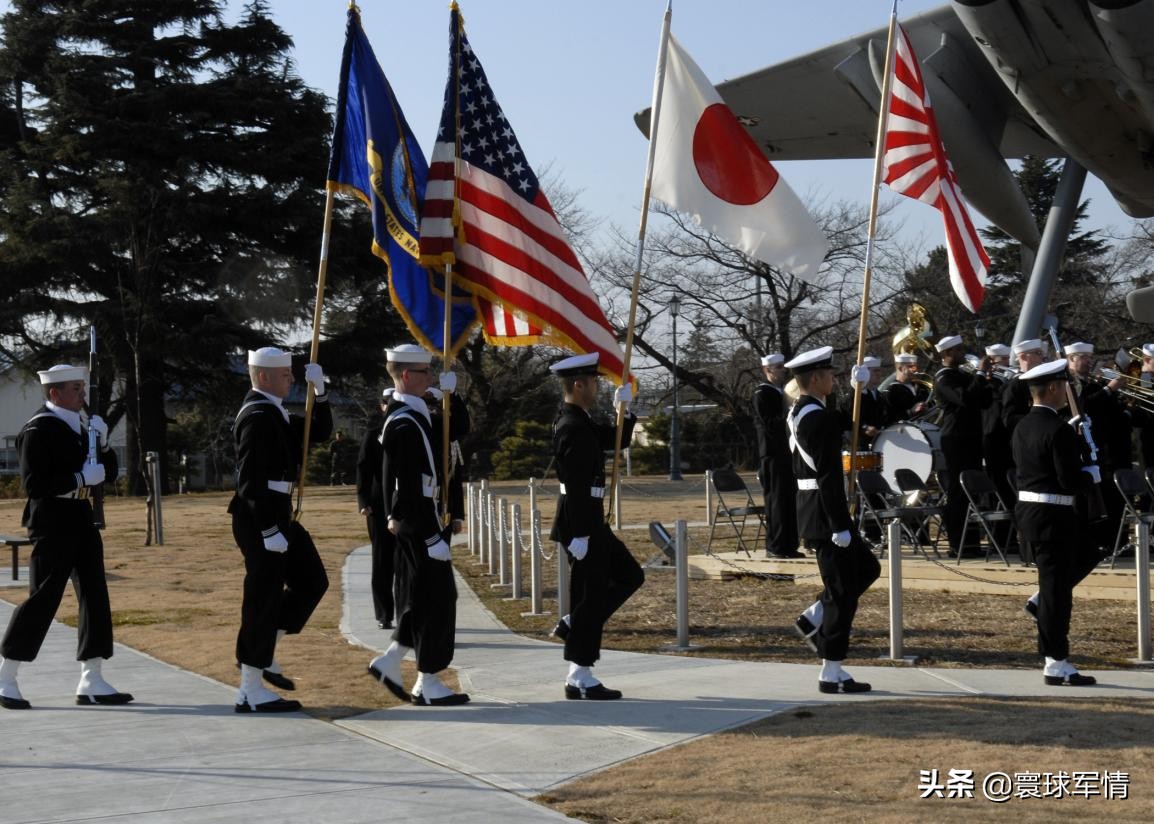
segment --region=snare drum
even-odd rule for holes
[[[858,472],[868,470],[881,470],[883,463],[882,455],[876,452],[870,451],[860,451],[853,454],[851,460],[851,454],[847,451],[842,453],[842,457],[843,471],[847,474],[851,471],[851,467]]]
[[[899,422],[883,429],[874,440],[874,449],[881,455],[883,466],[882,475],[894,490],[899,489],[895,476],[896,469],[904,468],[912,470],[923,482],[927,482],[933,472],[944,468],[944,459],[940,447],[940,426],[926,422]]]

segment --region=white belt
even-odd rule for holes
[[[590,487],[590,496],[594,498],[604,498],[605,494],[605,487]],[[567,494],[565,483],[560,483],[559,486],[560,494],[565,495]]]
[[[813,491],[819,489],[818,480],[816,479],[798,479],[797,484],[798,490],[806,490]]]
[[[1018,491],[1018,500],[1024,502],[1039,503],[1066,506],[1071,506],[1074,502],[1074,497],[1070,495],[1046,493],[1039,493],[1023,490]]]
[[[275,481],[269,480],[267,484],[268,489],[282,494],[291,495],[294,487],[294,483],[290,481]]]

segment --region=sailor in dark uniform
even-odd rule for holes
[[[938,478],[946,495],[944,521],[951,553],[955,556],[964,549],[959,546],[967,509],[967,500],[959,482],[961,471],[981,468],[982,410],[989,405],[992,395],[987,373],[989,359],[984,359],[976,374],[969,374],[961,369],[965,354],[961,336],[951,335],[940,339],[936,345],[944,366],[935,374],[933,395],[942,413],[940,442],[945,468]]]
[[[375,618],[379,629],[392,629],[394,613],[394,561],[396,538],[388,529],[384,511],[381,481],[382,459],[383,416],[394,390],[390,387],[383,391],[381,405],[382,418],[368,427],[359,450],[356,471],[356,484],[359,513],[365,517],[371,548],[371,587]]]
[[[861,365],[869,375],[862,384],[859,417],[859,428],[858,451],[869,451],[876,437],[886,425],[890,415],[885,394],[878,388],[881,377],[880,371],[881,360],[874,356],[866,356]],[[848,397],[844,413],[846,432],[852,430],[853,395],[851,391]]]
[[[870,691],[870,684],[855,681],[841,666],[848,651],[851,628],[860,597],[880,575],[880,564],[863,542],[852,521],[846,500],[841,459],[841,422],[836,412],[826,409],[825,400],[835,388],[830,346],[800,354],[785,365],[792,370],[802,391],[788,418],[795,474],[798,480],[798,511],[799,533],[811,549],[815,549],[824,588],[819,601],[798,619],[798,628],[823,659],[818,688],[823,693]]]
[[[644,582],[644,574],[634,557],[606,523],[604,507],[605,483],[605,451],[614,449],[615,425],[594,423],[590,413],[596,408],[599,389],[597,352],[565,358],[549,367],[560,380],[564,401],[553,426],[553,448],[561,491],[550,537],[566,547],[570,563],[570,614],[562,618],[554,632],[564,640],[564,659],[570,663],[565,685],[566,699],[609,700],[621,698],[621,691],[606,688],[590,671],[600,656],[603,625]],[[627,407],[632,398],[630,383],[616,388],[613,402]],[[636,417],[626,412],[621,447],[628,446]]]
[[[1030,543],[1038,573],[1040,595],[1037,606],[1039,652],[1045,657],[1044,682],[1048,685],[1082,686],[1097,683],[1093,677],[1080,674],[1068,661],[1069,645],[1068,637],[1074,587],[1078,575],[1085,569],[1081,559],[1092,553],[1083,525],[1075,511],[1075,498],[1097,479],[1098,466],[1084,464],[1079,436],[1058,414],[1066,404],[1067,361],[1059,360],[1039,365],[1019,376],[1031,393],[1033,406],[1016,428],[1012,439],[1019,489],[1015,515],[1023,540]]]
[[[396,626],[389,649],[370,663],[367,671],[397,697],[424,706],[452,706],[469,702],[467,693],[455,693],[439,679],[439,673],[451,664],[455,648],[456,606],[457,594],[451,562],[450,540],[463,526],[456,508],[447,527],[440,514],[442,475],[438,430],[424,397],[433,383],[430,373],[431,353],[415,344],[403,344],[387,351],[387,368],[395,386],[383,427],[381,484],[387,527],[396,537]],[[410,651],[415,653],[418,675],[410,694],[404,688],[400,663]],[[457,387],[454,373],[441,373],[439,382],[443,390],[451,392]],[[450,506],[462,497],[450,494]]]
[[[1021,374],[1041,364],[1045,356],[1041,339],[1027,339],[1014,344],[1012,351],[1018,363],[1019,374],[1005,383],[1002,395],[1002,419],[1008,438],[1012,438],[1013,432],[1018,423],[1030,412],[1031,400],[1028,388],[1020,379]]]
[[[31,706],[21,693],[16,679],[19,664],[36,659],[70,579],[79,604],[77,657],[82,667],[76,694],[76,704],[125,704],[134,696],[117,691],[102,677],[102,661],[113,656],[113,632],[104,564],[103,545],[88,497],[107,478],[116,479],[118,468],[115,454],[108,446],[108,427],[99,416],[90,417],[87,431],[81,420],[88,370],[81,366],[58,365],[38,373],[47,400],[17,436],[22,486],[28,496],[22,521],[33,544],[28,598],[14,609],[0,647],[0,707],[25,710]],[[96,443],[90,443],[90,433],[96,433]]]
[[[752,401],[754,422],[757,435],[760,459],[759,479],[763,486],[766,524],[766,557],[791,558],[805,557],[798,549],[796,514],[796,481],[793,475],[785,418],[788,404],[783,393],[788,374],[784,366],[784,356],[778,352],[761,358],[762,370],[765,380],[754,389]]]
[[[984,351],[989,360],[990,404],[982,412],[982,451],[987,473],[1007,507],[1012,507],[1015,499],[1009,476],[1013,463],[1010,436],[1002,419],[1002,397],[1009,378],[1004,374],[1009,365],[1010,347],[1000,343],[987,346]],[[1005,546],[1011,536],[1012,524],[1008,522],[994,524],[993,529],[1001,545]]]
[[[245,567],[241,622],[235,652],[241,669],[241,685],[235,704],[235,712],[287,712],[300,709],[299,701],[283,699],[262,684],[262,679],[287,691],[295,688],[275,660],[276,645],[285,634],[299,634],[328,588],[327,574],[310,534],[293,517],[293,491],[304,457],[302,453],[304,418],[287,413],[282,404],[294,384],[290,353],[268,346],[247,354],[252,389],[246,395],[233,425],[237,459],[237,487],[229,506],[234,538],[243,555]],[[305,366],[305,379],[315,390],[309,445],[327,440],[332,433],[332,416],[325,391],[323,370],[317,363]]]
[[[894,380],[885,388],[885,401],[889,414],[889,423],[908,420],[918,417],[924,410],[930,395],[923,385],[914,380],[918,372],[917,354],[899,353],[894,356],[895,366]]]

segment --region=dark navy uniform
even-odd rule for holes
[[[589,537],[588,552],[581,561],[570,556],[570,628],[565,642],[564,659],[580,666],[590,667],[599,659],[604,624],[615,612],[644,582],[644,573],[629,551],[606,523],[604,508],[605,482],[605,451],[614,449],[615,426],[595,423],[585,409],[574,404],[564,403],[553,425],[553,449],[561,489],[550,537],[566,546],[576,537]],[[631,413],[626,415],[622,441],[623,447],[629,443],[636,418]]]
[[[1030,544],[1037,568],[1040,592],[1037,615],[1040,654],[1063,661],[1069,654],[1068,636],[1074,586],[1098,563],[1099,556],[1087,538],[1085,523],[1074,504],[1077,496],[1085,494],[1091,482],[1089,475],[1083,472],[1082,443],[1075,431],[1052,408],[1034,405],[1029,414],[1022,418],[1013,435],[1013,450],[1020,494],[1014,513],[1022,539]]]
[[[885,401],[888,412],[888,423],[908,420],[911,415],[911,410],[919,403],[926,403],[929,398],[928,392],[923,386],[912,381],[904,383],[895,380],[886,387],[885,394]]]
[[[796,484],[790,459],[786,421],[786,405],[782,388],[770,383],[761,383],[754,391],[752,401],[760,458],[759,478],[763,487],[766,521],[766,546],[768,554],[785,555],[796,553],[798,545],[796,514]]]
[[[399,393],[394,395],[387,408],[383,432],[381,473],[385,520],[396,522],[396,581],[395,586],[397,625],[392,637],[398,644],[415,650],[418,670],[423,673],[435,674],[448,667],[453,659],[457,592],[451,562],[430,558],[428,550],[442,541],[451,542],[451,532],[440,520],[440,431],[423,400]],[[450,510],[454,518],[462,517],[458,511],[461,494],[450,487]],[[458,408],[455,403],[450,418],[457,417]],[[467,428],[468,420],[466,416],[462,424]],[[465,415],[463,404],[458,409]]]
[[[237,458],[237,489],[229,505],[234,538],[245,559],[245,574],[241,622],[235,653],[240,664],[265,669],[273,662],[278,629],[294,635],[300,632],[328,588],[328,576],[310,535],[293,517],[292,485],[297,481],[302,463],[303,417],[289,414],[268,396],[256,389],[248,391],[233,427]],[[321,397],[314,403],[309,445],[327,440],[332,432],[332,416],[327,398]],[[263,541],[279,532],[288,540],[286,552],[269,551]]]
[[[81,472],[87,458],[88,436],[84,426],[77,434],[64,419],[43,405],[24,426],[17,438],[22,484],[28,496],[22,519],[33,545],[30,561],[29,597],[14,610],[0,648],[1,657],[17,661],[33,661],[37,656],[60,603],[66,584],[71,578],[79,606],[77,660],[112,657],[113,634],[101,535],[95,524],[89,498],[93,488],[84,485]],[[97,454],[107,479],[115,479],[119,468],[114,451],[105,448]]]
[[[822,658],[832,661],[842,661],[847,655],[851,629],[860,597],[880,575],[880,564],[865,545],[852,521],[846,499],[841,458],[841,421],[837,413],[828,409],[814,397],[802,394],[790,413],[792,440],[793,466],[798,485],[797,510],[800,537],[812,548],[816,549],[818,565],[824,587],[820,597],[823,609],[822,622],[813,639]],[[832,540],[833,534],[845,531],[852,533],[849,547],[838,547]]]
[[[944,513],[944,522],[951,551],[956,554],[964,523],[967,501],[959,483],[960,473],[964,470],[982,468],[982,411],[991,403],[992,393],[988,380],[984,377],[967,373],[956,367],[946,367],[935,373],[934,396],[942,413],[941,442],[945,471],[939,474],[939,481],[947,496]]]
[[[1008,380],[995,374],[989,377],[990,391],[990,403],[982,412],[982,450],[987,473],[1007,507],[1013,507],[1015,499],[1008,475],[1014,465],[1013,460],[1010,434],[1002,419],[1002,397]],[[995,533],[1004,547],[1013,527],[1008,523],[994,525]]]
[[[1030,411],[1032,403],[1028,386],[1020,378],[1019,374],[1007,380],[1001,391],[1001,419],[1007,432],[1007,437],[1012,438],[1015,428]]]
[[[376,421],[367,430],[359,450],[356,471],[356,485],[359,510],[369,509],[367,528],[372,551],[371,586],[375,617],[378,623],[391,624],[394,614],[394,562],[396,539],[388,529],[381,483],[383,423],[383,418]]]

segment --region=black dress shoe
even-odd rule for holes
[[[273,701],[266,702],[253,706],[245,702],[234,705],[234,711],[237,713],[249,713],[253,712],[262,713],[282,713],[298,711],[303,707],[299,701],[282,699],[279,698]]]
[[[830,682],[819,680],[819,692],[830,694],[839,693],[862,693],[871,691],[872,687],[869,683],[861,682],[856,682],[853,678],[836,682]]]
[[[295,691],[295,683],[282,673],[278,673],[265,669],[262,673],[263,680],[281,689],[291,691]],[[236,662],[236,670],[240,670],[241,666],[240,662]]]
[[[375,667],[370,665],[367,670],[370,675],[384,686],[397,698],[402,701],[407,702],[412,701],[412,696],[404,689],[403,685],[396,683],[386,676],[382,671]]]
[[[1030,601],[1029,600],[1023,605],[1023,610],[1032,620],[1037,621],[1038,610],[1038,606],[1036,602]]]
[[[605,688],[601,683],[590,687],[578,687],[565,683],[565,697],[569,700],[591,700],[600,701],[621,699],[622,691]]]
[[[386,630],[393,629],[393,624],[391,620],[378,620],[377,625],[379,629]]]
[[[464,693],[456,693],[440,698],[428,698],[423,695],[418,693],[414,693],[411,698],[412,703],[419,706],[456,706],[468,703],[470,699],[469,695]]]
[[[566,641],[569,635],[571,628],[568,622],[566,622],[563,618],[558,621],[551,634],[563,641]]]
[[[129,703],[134,700],[131,694],[117,692],[106,695],[96,695],[92,696],[82,695],[76,695],[76,705],[121,705]]]
[[[803,552],[795,550],[789,551],[782,551],[766,550],[766,558],[771,559],[793,559],[806,557]]]
[[[803,614],[797,618],[794,624],[795,629],[812,651],[817,652],[817,646],[814,637],[818,628]]]
[[[1056,676],[1044,675],[1044,681],[1047,686],[1088,686],[1097,684],[1096,678],[1076,672],[1066,676]]]
[[[30,702],[25,699],[0,696],[0,706],[6,709],[19,710],[31,708]]]

